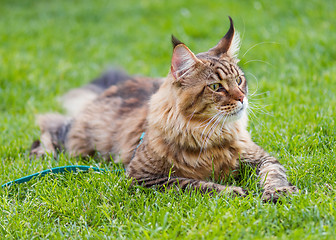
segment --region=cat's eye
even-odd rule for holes
[[[217,91],[222,88],[224,87],[219,83],[213,83],[215,84],[210,84],[209,86],[213,91]]]
[[[242,78],[241,77],[237,77],[236,80],[236,81],[239,86],[242,82]]]

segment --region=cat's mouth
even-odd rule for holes
[[[223,113],[228,117],[235,116],[235,117],[241,114],[245,108],[244,105],[240,105],[242,106],[238,106],[230,111],[226,111],[228,110],[224,108],[218,108],[218,111]]]
[[[236,116],[242,113],[244,109],[244,105],[241,106],[241,107],[234,110],[227,115],[229,116]]]

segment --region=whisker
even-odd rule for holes
[[[249,72],[245,73],[248,74],[252,76],[256,81],[257,85],[255,90],[252,94],[252,96],[257,92],[259,84],[257,77],[253,74]]]
[[[207,118],[207,119],[200,123],[198,127],[196,128],[200,128],[208,124],[209,122],[208,121],[217,115],[211,115],[212,117]]]
[[[255,95],[255,91],[253,94],[250,94],[250,98],[252,96],[253,97],[261,95],[269,95],[270,92],[268,91],[264,92],[263,92],[256,94]]]
[[[258,105],[253,103],[249,105],[248,108],[255,109],[260,109],[268,107],[273,105],[274,104],[260,105],[262,104]]]
[[[190,117],[188,123],[187,121],[186,130],[188,127],[190,122],[196,111],[197,110],[194,110]]]
[[[256,112],[263,114],[270,115],[268,116],[273,116],[273,114],[271,114],[267,111],[265,110],[267,107],[272,105],[273,104],[265,105],[258,106],[256,105],[252,105],[250,104],[247,109],[248,110],[248,114],[252,113],[256,119],[257,117],[255,113]]]
[[[252,76],[252,78],[253,76],[256,81],[258,81],[258,80],[255,75],[250,72],[246,72],[246,74],[248,74]]]
[[[280,46],[280,43],[274,42],[263,42],[255,44],[248,49],[243,55],[242,58],[251,50],[257,46],[264,44],[279,44]]]
[[[225,117],[223,121],[220,129],[222,130],[225,122],[228,117],[228,115],[224,115]]]
[[[257,118],[256,113],[255,115],[254,111],[251,110],[253,109],[247,108],[247,113],[250,114],[248,115],[253,114],[254,118]]]
[[[205,146],[208,139],[210,139],[210,134],[214,134],[213,133],[218,125],[221,119],[221,113],[217,113],[215,116],[217,117],[217,119],[212,125],[206,135],[202,143],[199,155],[197,159],[198,161],[200,157],[202,152],[203,152],[204,146]],[[212,133],[210,133],[212,129],[213,129]],[[201,138],[201,140],[203,136],[203,132]]]
[[[218,113],[212,117],[210,121],[206,124],[203,130],[201,136],[201,140],[203,137],[204,133],[211,123],[215,120],[218,115]]]
[[[213,124],[209,130],[205,138],[205,140],[210,139],[210,134],[212,135],[214,132],[220,121],[222,117],[222,116],[220,113],[217,119]]]
[[[200,150],[199,155],[197,159],[198,161],[200,157],[202,152],[203,152],[203,149],[205,145],[205,139],[207,138],[204,138],[204,140],[202,142]],[[203,138],[204,132],[206,128],[205,128],[202,133],[201,136],[201,141]],[[217,116],[217,115],[218,114],[214,115]]]
[[[270,63],[262,60],[256,59],[254,60],[250,60],[246,62],[243,64],[241,65],[245,65],[252,62],[259,62],[267,64],[271,66],[274,66]]]

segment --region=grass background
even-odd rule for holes
[[[300,188],[300,194],[284,200],[282,205],[263,204],[255,179],[245,178],[240,184],[252,192],[248,199],[201,196],[195,192],[183,194],[174,192],[162,193],[140,188],[129,188],[129,182],[123,175],[90,173],[70,174],[49,176],[7,189],[0,189],[0,235],[2,239],[116,238],[121,239],[309,239],[335,239],[335,180],[336,136],[335,132],[336,76],[336,11],[334,0],[232,1],[212,0],[161,1],[157,0],[89,1],[0,0],[0,159],[0,182],[3,183],[47,168],[69,164],[87,164],[114,169],[121,168],[110,163],[103,163],[92,160],[87,162],[62,156],[57,160],[50,158],[29,160],[28,155],[31,141],[39,136],[39,130],[35,123],[35,114],[61,110],[56,98],[67,90],[87,83],[110,65],[122,66],[131,73],[153,76],[165,76],[169,71],[171,52],[170,34],[174,34],[196,52],[205,51],[216,44],[229,27],[228,14],[234,19],[236,28],[242,35],[241,64],[249,81],[251,106],[254,111],[251,115],[250,130],[255,141],[280,160],[288,170],[289,179]]]

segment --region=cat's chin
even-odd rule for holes
[[[245,114],[246,108],[243,104],[241,107],[241,108],[232,113],[228,114],[226,120],[225,120],[227,123],[234,122],[238,120]]]

